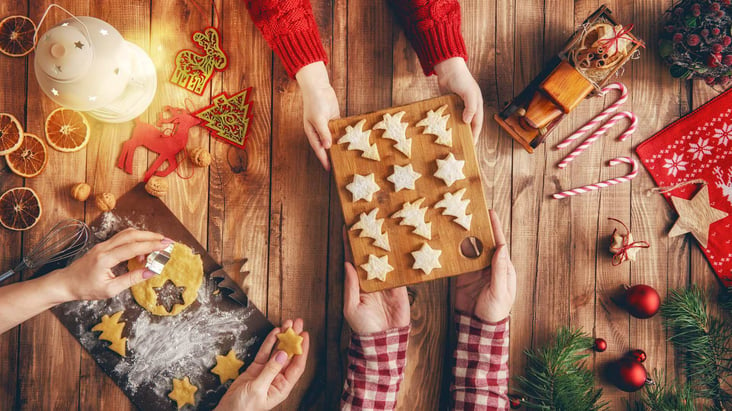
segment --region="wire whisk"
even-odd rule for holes
[[[26,269],[33,269],[41,267],[47,264],[57,262],[63,260],[70,260],[85,252],[90,242],[91,236],[91,231],[87,224],[82,221],[74,219],[67,219],[59,222],[32,248],[16,267],[0,275],[0,282],[1,282]]]

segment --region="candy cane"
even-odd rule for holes
[[[630,157],[619,157],[609,161],[609,165],[612,166],[622,163],[630,164],[632,167],[631,172],[624,176],[615,178],[573,189],[553,194],[553,198],[557,199],[561,199],[584,193],[601,189],[610,186],[630,181],[638,175],[638,166],[636,161]]]
[[[557,150],[565,147],[603,121],[610,115],[618,110],[620,106],[626,102],[628,98],[628,91],[625,85],[618,82],[614,82],[601,89],[600,95],[603,96],[612,90],[620,90],[620,97],[615,102],[600,113],[582,127],[569,136],[563,141],[556,146]]]
[[[579,155],[589,147],[593,143],[623,118],[628,118],[631,122],[628,128],[619,136],[618,140],[623,141],[633,134],[636,130],[638,121],[634,113],[626,111],[617,113],[587,138],[558,164],[558,168],[564,168]]]

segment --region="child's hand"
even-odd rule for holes
[[[296,78],[300,86],[303,98],[303,114],[304,130],[311,146],[316,156],[327,172],[330,168],[326,150],[332,146],[332,137],[328,125],[328,121],[340,117],[339,104],[337,98],[329,80],[327,71],[323,62],[319,61],[303,67],[296,73]]]
[[[303,323],[302,319],[296,319],[293,324],[292,320],[285,321],[282,326],[272,330],[263,342],[253,362],[231,385],[217,406],[216,410],[268,410],[275,407],[285,400],[303,373],[306,365],[309,347],[309,336],[307,332],[303,332]],[[292,326],[294,332],[303,337],[302,346],[303,353],[288,360],[287,354],[283,351],[277,351],[272,355],[274,346],[277,341],[277,334]]]
[[[496,248],[492,261],[492,266],[483,270],[458,276],[456,282],[456,288],[455,309],[474,315],[487,322],[496,323],[508,317],[515,299],[516,289],[516,272],[509,255],[504,235],[502,231],[501,224],[495,212],[491,209],[490,214]]]
[[[104,242],[98,244],[83,256],[65,268],[56,271],[50,274],[56,277],[57,283],[64,291],[66,301],[79,300],[95,300],[111,298],[130,287],[153,276],[153,272],[142,269],[132,271],[116,277],[112,271],[113,267],[134,257],[141,258],[154,251],[161,250],[174,242],[160,234],[132,229],[126,229]]]
[[[443,89],[455,93],[463,99],[465,106],[463,114],[463,120],[466,124],[470,124],[473,134],[474,140],[476,143],[481,131],[484,117],[482,93],[479,86],[469,70],[464,59],[460,57],[454,57],[443,61],[434,66],[434,70],[438,78],[438,84]]]
[[[344,316],[354,332],[358,334],[369,334],[407,326],[410,322],[410,306],[406,287],[400,287],[388,290],[369,293],[360,293],[358,275],[352,262],[353,260],[347,236],[344,229],[344,249],[346,254],[344,294]]]

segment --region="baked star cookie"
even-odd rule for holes
[[[198,388],[190,383],[189,377],[186,376],[181,380],[173,378],[173,390],[168,395],[169,398],[176,401],[178,410],[189,404],[195,407],[195,393],[197,392]]]
[[[412,203],[410,202],[405,202],[400,210],[393,214],[391,218],[402,218],[400,225],[408,225],[414,227],[413,233],[427,239],[431,239],[431,223],[426,222],[425,214],[427,210],[427,207],[420,208],[420,206],[425,199],[421,198]]]
[[[447,123],[450,116],[449,114],[443,115],[444,111],[447,109],[447,105],[443,105],[435,111],[431,110],[428,111],[426,117],[418,122],[415,126],[425,127],[423,133],[435,135],[437,137],[435,141],[436,144],[452,147],[452,136],[451,129],[447,129]]]
[[[348,150],[356,150],[363,151],[361,157],[377,161],[381,159],[376,145],[369,142],[369,137],[372,130],[363,130],[366,120],[363,119],[354,126],[346,126],[346,133],[339,139],[337,143],[340,144],[348,143]]]
[[[374,174],[372,173],[366,176],[357,174],[354,175],[353,182],[347,185],[346,189],[352,193],[352,201],[355,202],[362,199],[368,202],[372,201],[373,194],[379,191],[380,189],[379,185],[375,182]]]
[[[245,363],[236,357],[236,352],[232,349],[225,355],[216,355],[216,361],[217,363],[215,367],[211,369],[211,372],[219,377],[221,385],[225,383],[229,380],[234,380],[240,375],[239,370]]]
[[[107,347],[124,358],[126,355],[126,346],[127,338],[122,338],[122,333],[126,323],[119,320],[124,312],[120,311],[111,316],[107,315],[103,315],[101,322],[95,325],[91,330],[101,332],[98,340],[104,340],[112,343]]]
[[[374,240],[373,245],[388,251],[390,251],[387,232],[382,233],[382,227],[384,220],[383,218],[380,219],[376,218],[379,208],[375,208],[367,214],[365,213],[361,213],[358,222],[352,226],[351,230],[361,230],[359,237],[366,237]]]
[[[418,270],[418,269],[423,271],[425,275],[430,274],[435,268],[442,268],[439,259],[442,250],[433,249],[425,242],[419,250],[410,252],[414,259],[413,269]]]
[[[436,160],[438,168],[434,175],[434,176],[443,180],[448,187],[452,185],[456,181],[466,179],[463,170],[465,162],[464,160],[457,160],[451,152],[443,159],[438,159]]]
[[[470,201],[466,199],[464,201],[462,198],[466,191],[466,187],[453,193],[445,193],[442,200],[441,200],[435,204],[434,208],[445,208],[441,215],[446,215],[456,217],[453,221],[467,230],[470,230],[472,215],[468,215],[466,212],[467,206],[469,205]]]
[[[383,116],[383,120],[373,126],[373,129],[378,129],[385,130],[382,137],[396,142],[394,148],[404,154],[407,158],[411,158],[411,150],[412,140],[407,138],[406,133],[408,123],[401,121],[405,113],[406,112],[402,111],[392,115],[386,112]]]
[[[405,166],[393,165],[393,173],[386,179],[394,184],[395,193],[403,189],[415,190],[415,181],[422,175],[414,170],[411,164]]]
[[[367,280],[378,279],[385,282],[386,276],[389,272],[393,271],[393,267],[388,263],[388,256],[377,257],[373,255],[369,255],[368,262],[359,266],[364,269],[367,273]]]

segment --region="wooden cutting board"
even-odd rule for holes
[[[118,200],[116,208],[111,212],[100,215],[91,225],[96,241],[102,241],[125,228],[132,227],[158,232],[178,242],[184,243],[203,258],[204,279],[195,302],[178,315],[167,317],[153,316],[136,303],[128,290],[109,300],[70,302],[56,307],[52,311],[110,377],[141,410],[176,410],[175,403],[166,396],[172,389],[172,378],[189,377],[192,384],[197,386],[195,409],[206,410],[214,408],[229,385],[220,385],[218,377],[210,371],[216,364],[215,355],[225,355],[232,347],[247,367],[253,359],[263,339],[273,327],[261,312],[251,302],[245,307],[224,296],[209,274],[221,268],[206,250],[165,205],[162,201],[147,194],[142,182]],[[124,359],[107,348],[109,343],[98,339],[99,333],[90,330],[106,314],[110,315],[124,310],[121,320],[126,323],[122,335],[128,338],[127,355]]]
[[[455,95],[447,95],[402,106],[331,121],[328,126],[333,135],[333,144],[330,150],[333,170],[355,263],[359,274],[361,290],[370,292],[452,276],[478,270],[489,266],[495,246],[470,127],[462,121],[463,101]],[[380,162],[360,157],[363,152],[347,150],[348,144],[336,144],[345,133],[345,128],[365,119],[364,130],[372,128],[387,113],[394,114],[401,111],[407,112],[401,120],[408,123],[406,134],[412,141],[411,159],[393,148],[394,140],[382,138],[383,130],[371,130],[370,143],[377,145],[380,157]],[[432,238],[428,240],[412,233],[413,227],[399,224],[401,220],[390,217],[407,201],[413,201],[425,197],[421,207],[427,207],[426,221],[432,223]],[[388,234],[391,251],[387,252],[372,245],[373,239],[359,237],[359,231],[349,229],[358,221],[361,213],[367,213],[376,207],[380,208],[376,218],[384,218],[383,230]],[[453,146],[449,147],[436,144],[434,135],[422,133],[424,128],[415,126],[430,110],[436,110],[445,104],[449,113],[448,128],[452,130]],[[454,217],[442,215],[443,209],[435,209],[434,205],[448,192],[453,193],[462,188],[468,189],[462,199],[469,199],[467,213],[473,216],[469,232],[454,222]],[[434,177],[437,167],[436,159],[444,159],[451,152],[457,160],[465,160],[463,172],[466,177],[449,187],[440,179]],[[352,201],[352,194],[345,187],[353,181],[354,174],[367,175],[374,172],[376,182],[380,188],[371,201]],[[428,275],[412,268],[414,262],[411,252],[419,249],[425,241],[430,247],[443,251],[439,259],[442,266]],[[411,163],[415,171],[423,175],[415,182],[416,189],[394,192],[394,185],[386,179],[393,171],[393,164],[404,166]],[[389,264],[395,268],[383,281],[377,279],[367,280],[367,273],[360,266],[367,262],[370,254],[377,256],[388,255]],[[468,249],[475,249],[469,244],[477,244],[470,237],[483,245],[477,258],[466,257],[461,248],[461,243]]]

